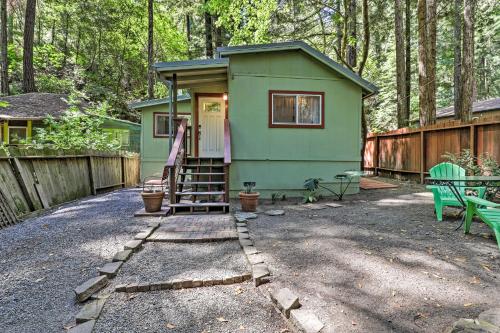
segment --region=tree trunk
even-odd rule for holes
[[[427,125],[428,115],[427,117],[428,109],[428,91],[427,87],[428,82],[427,71],[427,34],[426,23],[427,13],[426,0],[418,0],[417,8],[418,28],[418,63],[419,85],[419,116],[420,126],[424,126]]]
[[[187,50],[188,54],[188,59],[191,59],[191,19],[189,14],[186,14],[186,36],[188,44]]]
[[[368,57],[369,48],[370,44],[370,28],[369,15],[368,0],[362,0],[363,23],[363,43],[362,54],[360,64],[358,69],[358,73],[361,77]]]
[[[356,0],[350,0],[348,11],[348,14],[346,15],[346,19],[348,23],[348,30],[349,40],[347,44],[346,51],[346,61],[352,68],[356,67],[357,63],[357,52],[356,48],[357,32],[357,21],[356,16],[357,18],[356,11],[357,9]]]
[[[223,44],[223,42],[222,37],[223,39],[222,27],[217,27],[216,28],[215,23],[218,19],[217,16],[212,16],[211,21],[212,21],[213,29],[215,40],[215,47],[221,47]]]
[[[1,89],[0,91],[2,95],[9,95],[9,90],[8,67],[8,58],[7,27],[7,0],[0,0],[0,24],[1,22],[0,33],[1,60],[0,63],[1,68],[0,77],[1,75],[0,82]]]
[[[461,103],[461,43],[461,32],[462,28],[461,9],[461,0],[455,0],[454,3],[454,68],[454,111],[455,119],[460,119]]]
[[[153,100],[154,96],[154,88],[155,80],[153,67],[154,59],[154,20],[153,13],[154,11],[153,0],[148,0],[148,98]]]
[[[342,42],[343,36],[342,29],[342,25],[339,21],[336,26],[336,47],[339,53],[342,49]],[[337,0],[335,6],[337,15],[340,15],[341,1],[343,0]],[[337,57],[339,62],[341,61],[340,56],[342,53],[338,54],[337,53]]]
[[[437,11],[436,0],[427,0],[427,51],[427,57],[428,97],[428,115],[427,124],[434,124],[436,120],[436,58],[437,50],[436,52],[437,21]]]
[[[23,90],[25,93],[37,91],[36,90],[34,78],[33,55],[33,44],[35,23],[36,7],[36,0],[27,0],[26,6],[24,30],[24,37],[23,70]]]
[[[472,112],[473,97],[474,89],[474,22],[475,0],[464,0],[464,11],[463,34],[463,44],[462,65],[461,69],[462,83],[461,92],[462,102],[460,116],[461,121],[468,121]]]
[[[205,25],[205,45],[206,57],[209,58],[213,58],[213,48],[212,27],[212,18],[210,14],[211,13],[206,12],[204,13]],[[207,0],[205,0],[206,4]]]
[[[70,14],[66,11],[65,10],[64,17],[65,18],[64,25],[64,35],[63,54],[64,55],[63,62],[63,70],[66,66],[68,55],[68,40],[69,32],[70,18]]]
[[[8,35],[8,43],[11,44],[14,42],[13,34],[14,32],[14,16],[12,12],[8,17],[8,31],[7,29]]]
[[[395,37],[396,59],[396,75],[397,97],[397,118],[398,128],[400,128],[408,126],[409,120],[409,115],[406,102],[407,99],[405,82],[406,78],[404,37],[403,28],[403,15],[402,0],[395,0],[394,2],[395,10],[394,8],[395,22]]]
[[[406,42],[405,61],[405,72],[406,76],[405,80],[406,102],[406,109],[408,113],[408,121],[410,116],[411,102],[411,0],[406,0],[405,7],[405,38]]]

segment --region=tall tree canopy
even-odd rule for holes
[[[365,114],[370,131],[380,131],[418,122],[422,110],[429,111],[431,121],[436,108],[454,104],[454,95],[466,91],[468,109],[471,101],[500,96],[500,47],[497,37],[500,33],[500,3],[495,0],[474,1],[468,0],[441,1],[431,0],[251,0],[91,0],[87,1],[37,0],[35,10],[31,10],[35,0],[23,1],[6,0],[6,11],[0,10],[0,33],[6,27],[7,47],[2,47],[2,53],[7,55],[8,72],[2,71],[2,87],[9,85],[11,95],[36,86],[37,91],[65,93],[79,91],[94,101],[107,101],[111,105],[112,115],[138,121],[138,116],[127,109],[126,104],[130,101],[166,95],[165,87],[147,70],[152,62],[205,58],[214,55],[217,46],[303,40],[379,86],[380,93],[365,102]],[[427,43],[422,49],[426,60],[427,81],[425,98],[419,98],[419,34],[423,33],[425,29]],[[29,82],[29,64],[24,68],[23,63],[29,55],[29,43],[33,46],[33,81]],[[425,7],[426,15],[420,23],[417,17],[419,4]],[[457,67],[466,80],[457,80]],[[455,87],[455,82],[466,82],[465,87]],[[398,104],[403,116],[398,125]],[[461,20],[458,31],[456,23],[458,16]],[[472,69],[472,73],[463,68],[464,64]],[[34,28],[30,43],[30,29]],[[466,59],[455,59],[457,54]],[[26,17],[34,19],[33,25]],[[28,48],[24,47],[27,36]]]

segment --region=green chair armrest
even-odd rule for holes
[[[496,208],[500,208],[500,204],[495,203],[487,200],[472,196],[465,196],[466,200],[475,204],[488,207]]]
[[[443,186],[435,185],[426,185],[426,189],[430,190],[440,188],[438,187],[442,187]]]

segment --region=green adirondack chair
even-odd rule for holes
[[[434,199],[436,216],[438,221],[442,221],[443,207],[448,206],[462,207],[461,203],[452,192],[448,186],[428,185],[427,188],[432,191]],[[466,176],[465,170],[459,166],[448,162],[443,162],[432,167],[429,171],[431,177],[451,177],[459,179]],[[456,181],[455,185],[461,196],[465,198],[465,192],[466,188],[464,182]],[[486,187],[467,187],[467,189],[471,189],[477,191],[478,197],[483,197],[486,190]]]
[[[464,229],[464,233],[469,233],[472,220],[473,216],[477,216],[491,228],[494,232],[497,242],[497,243],[500,250],[500,204],[495,203],[487,200],[476,197],[466,196],[467,206],[466,217]]]

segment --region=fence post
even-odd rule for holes
[[[422,184],[424,183],[425,169],[426,162],[425,159],[425,139],[424,132],[421,128],[420,131],[420,178],[420,183]]]
[[[15,157],[13,157],[10,164],[11,166],[17,181],[28,205],[28,207],[31,211],[35,211],[36,209],[35,204],[28,190],[25,177],[23,177],[21,170],[21,166],[19,160]]]
[[[121,180],[122,186],[120,187],[124,188],[125,186],[125,179],[126,181],[125,172],[125,165],[124,156],[120,156],[121,162]]]
[[[379,138],[377,134],[375,134],[374,142],[374,146],[373,161],[372,161],[374,168],[374,175],[377,176],[378,176],[379,161]]]
[[[476,136],[475,125],[473,124],[471,124],[469,128],[470,128],[469,135],[469,142],[471,154],[474,156],[476,156],[477,151],[476,146]]]
[[[94,162],[93,157],[94,156],[90,155],[88,157],[88,164],[89,176],[89,180],[91,192],[92,195],[96,195],[96,190],[94,176]]]

